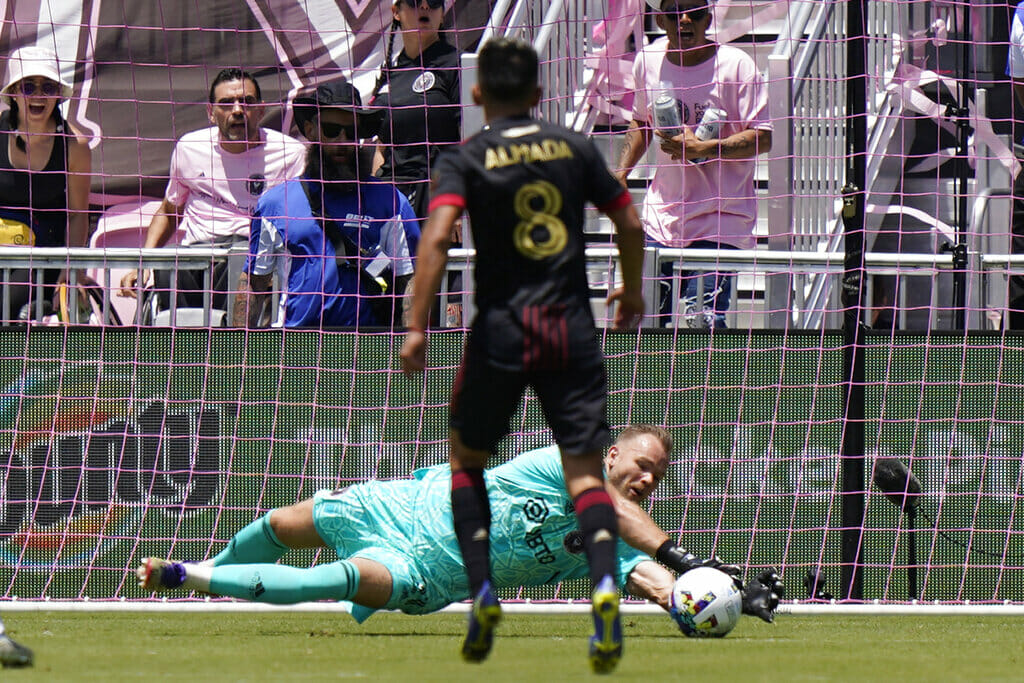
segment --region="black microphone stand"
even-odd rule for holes
[[[907,571],[908,597],[909,601],[915,601],[919,599],[917,575],[916,540],[915,538],[916,506],[912,504],[908,504],[904,510],[907,523],[904,532],[906,540],[907,558]]]
[[[882,457],[876,460],[873,476],[873,481],[892,503],[897,506],[906,517],[906,523],[903,528],[907,553],[907,576],[908,600],[915,601],[919,599],[917,569],[916,544],[916,536],[915,532],[918,497],[923,492],[920,483],[909,470],[906,465],[896,458]]]

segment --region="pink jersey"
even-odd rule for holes
[[[184,207],[181,227],[186,233],[181,243],[188,245],[248,239],[252,211],[260,194],[276,184],[301,174],[305,165],[305,147],[300,141],[273,130],[261,129],[263,143],[239,154],[227,152],[220,145],[219,129],[213,127],[188,133],[179,140],[172,155],[169,180],[165,198],[177,206]]]
[[[660,149],[660,138],[653,135],[651,144],[656,150],[656,169],[643,203],[642,214],[646,233],[651,239],[671,247],[683,247],[697,240],[708,240],[746,249],[755,247],[754,230],[757,212],[753,183],[755,159],[713,160],[698,164],[680,160],[674,161]],[[692,129],[697,126],[704,111],[712,107],[724,110],[719,138],[725,138],[746,129],[772,129],[767,117],[767,94],[763,79],[751,58],[739,49],[726,45],[718,46],[715,56],[696,66],[682,68],[666,60],[667,39],[663,38],[643,48],[634,61],[634,75],[637,86],[633,106],[633,119],[642,125],[653,121],[653,103],[664,83],[670,84],[673,95],[681,104],[682,123]]]

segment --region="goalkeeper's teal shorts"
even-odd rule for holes
[[[443,540],[417,538],[417,530],[422,531],[422,520],[414,520],[410,495],[415,495],[414,488],[422,489],[418,482],[411,480],[385,481],[370,481],[338,491],[321,491],[314,495],[313,520],[318,533],[337,552],[339,559],[363,558],[380,563],[388,569],[392,578],[392,593],[385,609],[398,610],[410,614],[424,614],[435,611],[466,597],[465,572],[460,562],[461,555],[457,548],[445,549]]]

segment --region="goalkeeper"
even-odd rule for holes
[[[361,623],[378,609],[398,610],[410,614],[426,614],[471,596],[450,512],[450,469],[447,464],[415,471],[413,479],[370,481],[335,491],[323,491],[298,504],[273,510],[242,529],[219,554],[203,563],[185,563],[146,557],[136,571],[141,588],[156,591],[182,589],[274,604],[287,604],[317,600],[350,601],[352,616]],[[528,452],[487,471],[487,489],[492,502],[491,561],[496,588],[552,584],[589,575],[575,513],[566,489],[558,448],[553,446]],[[665,566],[678,573],[700,566],[718,567],[739,581],[739,567],[699,558],[676,547],[640,506],[652,493],[667,471],[672,442],[669,432],[653,425],[627,426],[604,456],[607,489],[614,502],[620,526],[617,557],[620,587],[635,596],[651,600],[667,610],[674,577]],[[744,611],[771,622],[784,588],[774,570],[767,570],[743,587]],[[333,547],[341,560],[306,568],[274,564],[290,549]]]

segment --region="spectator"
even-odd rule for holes
[[[277,271],[284,294],[274,325],[286,327],[390,326],[413,270],[413,258],[419,237],[419,224],[407,200],[393,185],[371,177],[371,151],[362,149],[357,140],[374,136],[374,119],[362,107],[360,95],[347,81],[319,86],[311,96],[296,98],[295,119],[310,143],[303,178],[281,184],[260,197],[253,220],[249,256],[239,286],[234,314],[236,326],[256,326],[262,324],[273,274]]]
[[[2,98],[9,108],[0,118],[0,244],[47,247],[86,246],[88,236],[88,198],[90,186],[91,154],[86,138],[63,118],[59,105],[73,94],[71,85],[61,76],[56,55],[45,49],[30,46],[17,49],[8,58]],[[23,317],[31,313],[26,306],[32,298],[34,275],[29,270],[12,270],[4,283],[11,290],[10,309],[2,312],[7,319],[20,311]],[[60,269],[46,270],[43,280],[52,286],[62,277]]]
[[[1007,70],[1007,75],[1012,78],[1015,104],[1024,108],[1024,1],[1017,5],[1011,23]],[[1024,169],[1018,173],[1014,182],[1010,248],[1011,254],[1024,254]],[[1024,329],[1024,275],[1017,274],[1009,276],[1009,292],[1007,329]]]
[[[382,109],[385,117],[378,138],[379,142],[374,160],[375,175],[392,181],[406,196],[420,220],[426,219],[431,168],[438,152],[446,146],[459,142],[461,117],[460,67],[458,50],[447,42],[440,30],[444,15],[444,0],[395,0],[392,9],[394,19],[388,35],[386,52],[371,104]],[[442,316],[438,304],[432,312],[432,320],[443,320],[445,326],[454,327],[462,323],[462,304],[449,300]],[[449,274],[447,291],[456,292],[463,288],[459,274]],[[453,230],[452,241],[454,248],[462,245],[461,230],[462,224],[459,220]],[[393,55],[396,34],[401,34],[402,48],[396,60]]]
[[[619,179],[625,184],[627,175],[645,153],[652,139],[654,99],[665,89],[676,100],[682,126],[677,134],[655,129],[660,141],[655,172],[643,203],[642,215],[648,239],[656,245],[674,247],[753,249],[756,245],[754,233],[757,213],[753,182],[756,155],[771,149],[771,124],[766,120],[767,98],[763,80],[751,58],[735,47],[713,43],[706,37],[713,18],[710,0],[646,0],[656,12],[656,23],[667,35],[644,48],[637,56],[633,68],[637,87],[633,107],[633,116],[620,159]],[[725,314],[730,304],[733,275],[729,273],[685,274],[683,279],[685,309],[691,311],[691,325],[725,327]],[[672,263],[662,265],[661,324],[668,324],[673,302],[670,298]],[[722,112],[718,133],[699,140],[695,130],[707,110]]]
[[[252,209],[262,191],[302,172],[305,155],[302,143],[284,134],[258,125],[264,109],[259,85],[251,74],[236,68],[220,70],[210,86],[208,116],[213,126],[187,133],[178,141],[171,158],[169,182],[164,199],[150,223],[144,246],[150,248],[165,246],[180,226],[184,229],[183,246],[229,246],[247,244]],[[203,307],[203,280],[201,271],[179,271],[177,280],[178,306]],[[214,308],[225,309],[229,284],[227,263],[220,263],[215,268],[212,279]],[[155,281],[162,308],[169,308],[170,272],[157,270]],[[121,281],[122,295],[134,297],[139,272],[132,270]]]
[[[444,13],[444,0],[395,0],[392,9],[394,19],[389,33],[385,58],[372,98],[374,108],[382,108],[385,117],[378,135],[379,141],[374,160],[374,174],[393,182],[407,196],[418,218],[426,218],[430,168],[439,150],[460,140],[460,107],[459,54],[457,49],[445,41],[440,29]],[[392,55],[396,33],[401,35],[402,49],[395,61]]]

